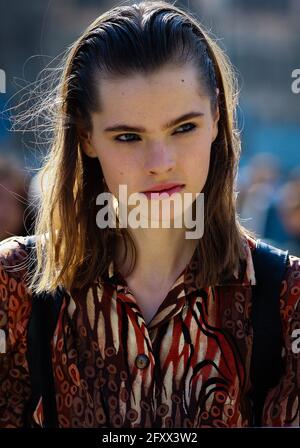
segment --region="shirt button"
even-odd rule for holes
[[[143,354],[141,354],[136,357],[135,362],[136,367],[140,369],[143,369],[149,365],[150,361],[147,355]]]

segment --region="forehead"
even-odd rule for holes
[[[184,107],[188,103],[198,105],[207,102],[208,97],[199,80],[199,76],[195,67],[189,64],[182,67],[165,66],[153,73],[149,74],[137,73],[122,77],[108,78],[99,80],[98,95],[101,112],[108,113],[124,110],[142,110],[146,107],[148,109],[157,106],[159,110],[165,107]]]

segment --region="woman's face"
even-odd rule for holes
[[[209,97],[205,95],[204,91],[199,93],[199,83],[194,66],[187,65],[182,68],[167,66],[156,73],[147,76],[139,74],[130,77],[99,81],[99,98],[101,98],[102,112],[92,114],[92,133],[85,135],[84,151],[91,157],[98,157],[109,191],[118,197],[119,185],[127,185],[127,195],[147,190],[159,183],[178,183],[186,185],[182,192],[200,193],[205,185],[209,168],[211,145],[217,135],[218,129],[219,110],[215,117],[212,116]],[[199,115],[192,117],[179,118],[192,113]],[[176,124],[166,126],[174,120],[179,120]],[[119,126],[117,130],[106,129]]]

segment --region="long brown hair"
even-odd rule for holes
[[[246,235],[255,236],[240,224],[236,211],[236,194],[235,189],[238,163],[240,154],[240,139],[236,121],[236,110],[238,99],[238,86],[233,67],[222,49],[192,14],[165,1],[148,1],[113,8],[98,17],[69,49],[55,98],[51,100],[55,106],[55,130],[51,149],[40,172],[41,185],[44,184],[35,230],[37,237],[37,268],[30,285],[35,291],[52,290],[62,283],[66,288],[84,287],[106,273],[113,256],[113,249],[117,233],[123,237],[126,246],[136,254],[136,250],[125,229],[99,229],[96,224],[96,197],[105,190],[102,181],[103,175],[99,159],[89,157],[83,152],[78,130],[79,125],[91,131],[91,112],[101,110],[96,93],[97,84],[105,77],[129,76],[136,73],[152,73],[168,63],[180,66],[191,61],[197,68],[201,87],[205,89],[210,98],[212,111],[219,105],[220,117],[218,127],[218,135],[212,145],[208,177],[203,192],[205,196],[204,233],[196,249],[199,259],[199,276],[202,285],[214,285],[234,272],[245,255],[243,243]]]

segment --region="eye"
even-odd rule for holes
[[[121,140],[121,137],[129,137],[127,136],[139,137],[135,134],[127,133],[126,134],[122,134],[114,138],[115,141],[123,143],[129,142],[136,141],[136,140],[129,139]]]
[[[130,133],[125,133],[127,134],[122,134],[118,136],[117,136],[113,139],[118,142],[124,143],[128,142],[128,143],[136,141],[139,141],[135,139],[140,137],[136,134]],[[196,129],[197,127],[198,126],[193,123],[187,123],[177,128],[176,132],[173,133],[175,134],[180,134],[190,132]],[[128,138],[122,139],[120,138],[122,137],[135,137],[132,139],[133,138],[126,139]],[[182,131],[178,131],[178,129],[181,129],[184,128],[187,130]],[[188,127],[190,126],[191,127],[187,129],[185,128]]]
[[[185,124],[180,126],[175,133],[175,134],[178,133],[184,133],[189,132],[193,130],[197,127],[194,123],[187,123]],[[188,128],[188,129],[182,132],[178,132],[178,129],[185,128],[187,126],[192,126],[192,128]]]

